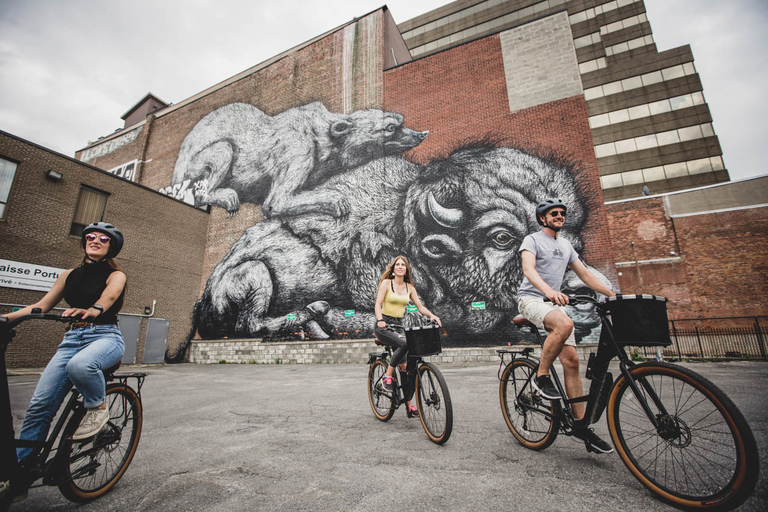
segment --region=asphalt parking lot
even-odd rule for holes
[[[11,511],[70,510],[128,511],[135,510],[180,511],[287,510],[497,510],[554,511],[675,510],[657,499],[633,478],[616,454],[600,455],[585,452],[584,445],[562,435],[545,452],[531,452],[516,443],[505,424],[499,408],[497,364],[440,364],[450,390],[454,411],[454,433],[443,447],[430,442],[417,419],[408,419],[402,407],[387,424],[374,419],[366,393],[367,365],[173,365],[123,369],[149,372],[142,394],[144,405],[144,427],[138,451],[125,476],[111,492],[89,505],[69,503],[54,487],[31,489],[27,500],[12,506]],[[768,386],[768,363],[728,362],[683,364],[711,379],[731,397],[747,418],[758,442],[761,460],[761,475],[757,490],[741,511],[767,511],[768,402],[763,395]],[[30,374],[9,376],[17,432],[39,375]],[[595,430],[609,441],[604,417]]]

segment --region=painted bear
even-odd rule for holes
[[[323,197],[313,192],[314,188],[332,176],[360,166],[380,157],[398,154],[413,148],[422,142],[428,133],[404,128],[402,115],[378,110],[361,110],[348,114],[330,113],[320,101],[306,105],[289,109],[271,118],[250,104],[234,103],[217,109],[199,121],[183,142],[175,166],[173,177],[174,186],[187,180],[195,184],[195,202],[197,206],[214,205],[222,207],[231,215],[237,212],[242,202],[261,204],[266,218],[316,213],[343,216],[349,209],[344,197]]]

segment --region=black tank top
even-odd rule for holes
[[[98,301],[106,287],[106,282],[108,278],[115,270],[104,261],[97,263],[85,264],[72,270],[65,282],[64,299],[71,307],[87,309]],[[117,322],[117,314],[122,307],[125,290],[124,288],[119,297],[112,306],[94,319],[87,320],[97,324],[109,324]]]

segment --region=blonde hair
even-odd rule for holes
[[[405,264],[406,268],[406,273],[404,277],[404,282],[408,283],[412,283],[411,274],[411,268],[409,262],[405,256],[399,255],[394,258],[387,267],[385,271],[382,275],[379,282],[378,286],[387,279],[392,279],[394,272],[394,267],[398,260],[402,259]]]

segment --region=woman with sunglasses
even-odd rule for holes
[[[77,319],[71,326],[40,378],[25,417],[19,436],[22,440],[45,440],[52,420],[68,392],[70,381],[82,395],[87,412],[73,436],[75,440],[86,439],[98,433],[107,423],[109,416],[105,401],[106,389],[102,371],[119,363],[124,353],[124,342],[117,324],[117,314],[122,307],[126,281],[126,277],[113,260],[123,247],[124,237],[120,230],[108,223],[99,222],[86,226],[81,241],[85,256],[80,266],[64,271],[46,295],[38,302],[5,316],[10,320],[32,312],[32,308],[40,308],[45,314],[63,299],[71,306],[61,316]],[[32,448],[17,448],[17,455],[23,469],[23,460],[32,452]]]

